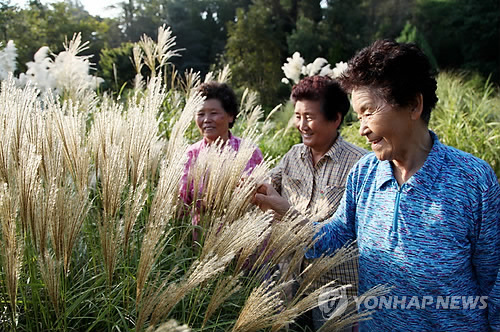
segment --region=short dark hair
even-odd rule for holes
[[[206,99],[215,99],[219,100],[225,112],[234,117],[233,121],[229,124],[229,128],[232,128],[236,119],[238,112],[238,105],[235,93],[226,83],[221,83],[214,81],[210,81],[200,85],[198,89],[202,96],[206,97]]]
[[[327,76],[316,75],[304,78],[292,88],[291,99],[294,104],[298,101],[305,100],[313,100],[321,102],[321,112],[328,121],[336,121],[339,113],[341,116],[341,124],[351,105],[350,104],[348,97],[337,81]]]
[[[348,63],[348,69],[339,78],[340,83],[347,92],[362,87],[374,88],[380,92],[382,98],[391,104],[402,107],[411,105],[420,93],[423,97],[423,110],[421,118],[428,124],[431,112],[437,102],[435,71],[431,65],[427,57],[418,46],[412,43],[400,43],[386,39],[377,41],[358,52]]]

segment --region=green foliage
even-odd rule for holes
[[[125,43],[116,48],[102,48],[99,65],[100,70],[98,75],[104,79],[108,85],[105,89],[112,87],[114,91],[119,91],[126,83],[129,87],[133,87],[132,82],[135,76],[135,71],[131,63],[133,43]]]
[[[87,55],[93,55],[91,61],[98,64],[100,50],[107,45],[109,40],[116,39],[119,33],[115,24],[109,20],[105,20],[89,15],[82,7],[69,2],[58,2],[44,5],[37,1],[31,1],[26,9],[10,6],[0,6],[0,25],[3,29],[0,39],[4,44],[10,39],[14,40],[18,49],[18,67],[21,72],[26,72],[26,63],[33,60],[33,56],[38,49],[43,46],[48,46],[52,52],[57,53],[62,50],[62,46],[66,39],[70,40],[74,33],[81,32],[82,39],[90,42],[90,48],[83,53]]]
[[[320,33],[317,23],[307,17],[301,16],[297,22],[296,27],[291,34],[287,37],[288,53],[291,54],[298,51],[307,62],[312,62],[319,56],[325,57],[324,53],[326,52],[328,43],[327,38],[322,38],[323,34]]]
[[[226,23],[234,21],[236,8],[245,8],[249,6],[250,0],[239,0],[235,1],[225,0],[202,0],[198,1],[182,0],[135,0],[121,3],[122,14],[119,19],[124,27],[126,39],[135,43],[144,34],[156,38],[158,25],[166,24],[170,27],[177,38],[177,47],[189,50],[182,57],[172,61],[181,72],[192,68],[203,73],[207,73],[211,64],[215,63],[218,56],[223,52],[227,38],[227,30]]]
[[[294,126],[290,124],[290,121],[294,115],[294,107],[291,102],[287,102],[284,106],[271,117],[271,121],[269,125],[265,127],[266,129],[260,141],[259,147],[260,147],[264,155],[268,155],[273,160],[273,164],[278,163],[282,156],[289,151],[293,145],[301,143],[301,136],[298,130]]]
[[[38,1],[30,1],[26,9],[22,9],[0,0],[0,39],[4,44],[10,39],[15,40],[18,51],[19,70],[25,72],[25,62],[33,61],[33,55],[41,46],[48,45],[54,53],[60,51],[65,36],[71,38],[73,32],[82,32],[82,39],[90,41],[91,48],[85,53],[93,55],[92,62],[99,64],[100,50],[120,47],[122,43],[138,41],[143,33],[156,39],[157,27],[166,23],[177,37],[177,48],[184,48],[183,57],[171,60],[180,72],[191,68],[205,74],[212,68],[220,68],[229,63],[234,74],[232,84],[235,89],[243,91],[246,86],[258,92],[267,111],[287,98],[288,91],[280,84],[282,63],[295,51],[299,51],[309,63],[317,57],[324,57],[331,63],[347,61],[359,50],[379,38],[401,38],[400,40],[417,42],[440,70],[463,69],[478,71],[485,77],[491,75],[492,82],[498,83],[500,79],[499,70],[499,2],[495,0],[363,0],[327,1],[285,0],[152,0],[123,1],[119,5],[121,12],[119,17],[111,19],[90,16],[77,1],[61,1],[46,5]],[[112,75],[105,74],[108,87],[118,88]]]
[[[324,11],[325,19],[321,22],[320,35],[325,36],[329,43],[327,60],[331,63],[336,63],[340,61],[346,61],[353,56],[356,51],[367,45],[370,39],[368,36],[368,27],[366,22],[369,22],[366,16],[366,9],[362,2],[354,0],[342,1],[333,1],[328,1],[328,5]]]
[[[500,105],[499,88],[487,80],[480,85],[481,80],[476,77],[469,78],[464,74],[451,73],[443,72],[438,77],[438,92],[439,101],[431,116],[430,128],[434,130],[443,143],[470,153],[488,162],[495,171],[500,179],[500,115],[499,111]]]
[[[438,68],[437,62],[432,52],[432,50],[429,44],[423,35],[418,31],[416,26],[413,25],[409,22],[407,22],[400,35],[396,40],[397,42],[406,43],[414,43],[418,45],[426,55],[428,57],[431,64],[434,69]]]
[[[272,8],[263,6],[262,1],[251,5],[248,11],[238,10],[236,22],[228,24],[229,36],[226,46],[226,56],[232,72],[232,82],[234,86],[245,86],[259,92],[262,104],[269,108],[276,104],[276,98],[279,88],[276,82],[280,82],[282,77],[281,66],[284,53],[284,38],[283,31],[280,27],[280,23],[274,15]]]
[[[498,1],[494,0],[477,1],[473,0],[418,0],[413,24],[418,25],[419,29],[429,42],[440,68],[464,68],[481,72],[485,76],[492,75],[492,80],[498,83],[500,78],[499,73],[500,49],[498,45],[500,39],[499,18],[500,5]]]

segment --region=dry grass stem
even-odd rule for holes
[[[229,253],[227,256],[219,257],[216,255],[211,255],[203,260],[194,262],[187,275],[184,279],[177,283],[171,284],[163,290],[159,297],[159,301],[151,316],[151,322],[153,325],[168,315],[175,305],[185,296],[191,291],[204,282],[223,272],[227,265],[231,262],[234,257],[234,253]]]
[[[17,171],[17,189],[19,193],[20,215],[24,233],[25,232],[30,231],[32,235],[32,239],[36,248],[38,248],[35,235],[37,233],[34,214],[35,214],[35,202],[37,199],[36,194],[40,185],[40,179],[38,175],[38,170],[41,160],[41,156],[36,153],[36,149],[34,145],[30,144],[22,147],[19,157],[19,167]]]
[[[349,261],[357,259],[358,255],[358,249],[355,242],[354,242],[340,248],[333,256],[323,256],[313,260],[307,268],[300,275],[301,284],[297,293],[299,297],[307,293],[316,280],[319,280],[320,277],[328,271]]]
[[[58,317],[60,315],[61,311],[61,263],[53,256],[47,253],[41,257],[40,255],[39,266],[41,276],[48,294],[50,300]]]
[[[318,332],[342,330],[344,328],[351,326],[355,323],[371,319],[372,310],[358,310],[357,304],[353,299],[349,299],[347,303],[343,306],[338,308],[337,310],[343,310],[342,314],[337,314],[333,312],[329,319],[325,323],[318,331]],[[360,298],[365,298],[382,296],[386,294],[390,291],[389,287],[383,285],[379,285],[369,290],[360,296]]]
[[[228,276],[219,280],[211,297],[210,302],[207,307],[202,325],[202,329],[205,326],[209,319],[214,313],[219,306],[226,301],[229,297],[237,292],[241,289],[241,285],[239,285],[239,279],[241,276],[241,274],[234,276]]]
[[[317,299],[320,295],[324,296],[326,294],[333,294],[344,286],[331,289],[331,287],[336,283],[333,281],[328,283],[311,293],[304,297],[300,297],[299,295],[294,296],[294,299],[296,299],[295,303],[287,306],[288,307],[275,315],[274,320],[272,327],[272,331],[277,331],[281,329],[294,321],[298,317],[304,313],[318,306],[324,305],[330,298],[322,302]]]
[[[172,158],[180,149],[184,151],[187,149],[188,145],[184,136],[186,132],[190,125],[195,113],[203,107],[204,97],[197,93],[192,93],[189,97],[183,110],[180,117],[174,125],[172,129],[168,144],[166,151],[166,160],[172,161],[176,160]]]
[[[165,323],[161,324],[158,328],[151,327],[146,330],[146,332],[191,332],[191,329],[186,325],[179,325],[179,323],[174,320],[170,320]]]
[[[165,231],[165,225],[157,225],[152,222],[148,223],[142,243],[140,258],[137,270],[136,293],[136,307],[143,301],[148,301],[143,299],[143,294],[146,287],[146,283],[149,277],[155,263],[163,251],[167,243],[169,234],[171,230]]]
[[[9,300],[9,304],[12,312],[16,313],[17,294],[20,271],[22,263],[22,253],[24,248],[24,244],[22,237],[18,236],[16,219],[18,204],[15,194],[13,195],[7,184],[3,183],[0,187],[0,209],[1,231],[1,256],[2,267],[5,277],[5,288],[7,292]]]
[[[70,101],[61,108],[54,105],[53,109],[49,109],[51,122],[47,130],[53,130],[58,134],[57,138],[61,141],[65,168],[71,174],[76,187],[78,191],[83,192],[87,191],[90,166],[90,152],[84,142],[86,142],[86,123],[85,114],[77,112],[77,105],[74,107]]]
[[[278,314],[284,309],[283,302],[280,298],[280,295],[284,287],[288,286],[289,283],[278,284],[270,278],[263,282],[260,286],[254,289],[247,299],[231,332],[251,332],[260,330],[271,326],[274,324]]]

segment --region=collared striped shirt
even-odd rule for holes
[[[367,151],[347,142],[339,135],[335,142],[324,156],[314,166],[310,148],[302,144],[295,145],[284,156],[278,165],[270,172],[271,182],[274,187],[283,197],[287,199],[291,206],[301,214],[313,215],[313,221],[323,221],[332,216],[336,210],[344,193],[347,177],[352,167]],[[322,285],[334,279],[339,281],[340,285],[347,284],[357,285],[357,260],[352,260],[334,269],[321,277],[317,286]],[[348,290],[348,295],[356,295],[357,287]]]

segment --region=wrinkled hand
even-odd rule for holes
[[[263,184],[258,187],[252,203],[258,206],[261,210],[266,211],[270,209],[276,213],[282,216],[290,209],[290,205],[286,199],[279,195],[279,194],[274,188],[271,184]]]

